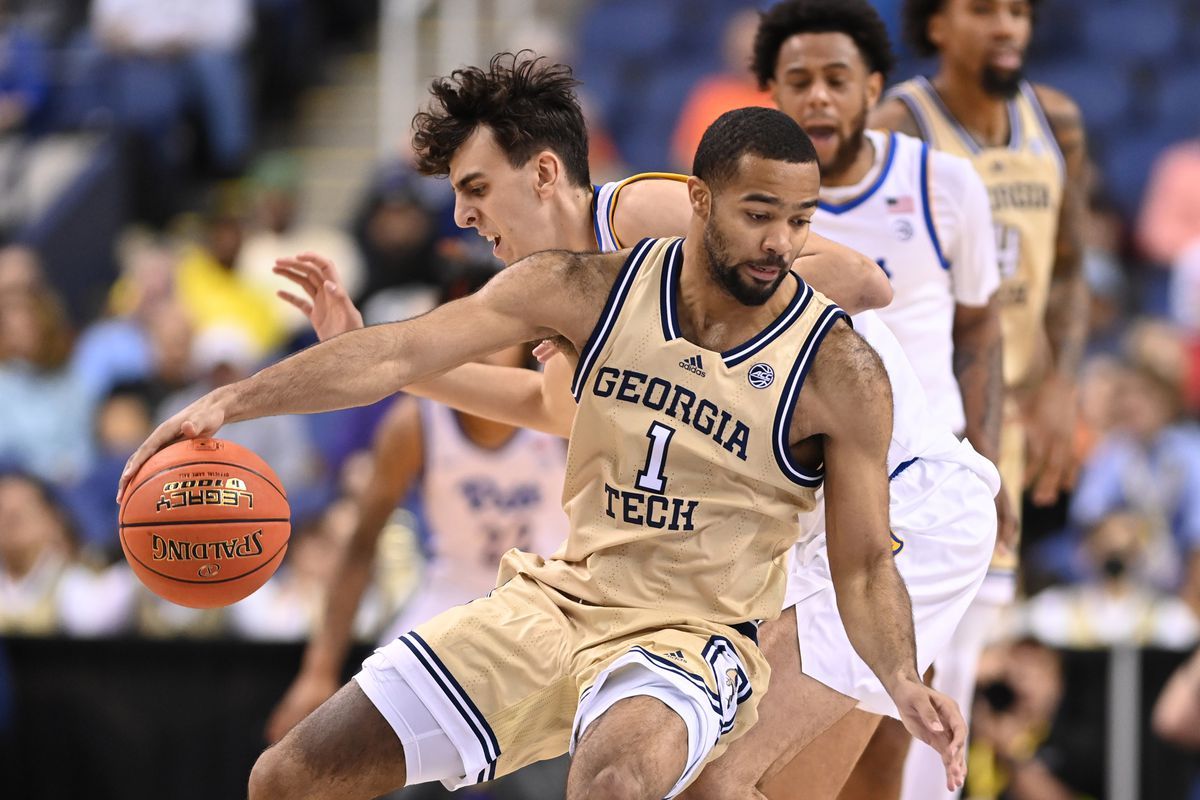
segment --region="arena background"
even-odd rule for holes
[[[137,587],[119,558],[112,493],[123,461],[155,422],[195,394],[312,342],[306,322],[275,300],[267,271],[274,256],[313,249],[334,258],[370,322],[423,311],[450,276],[491,259],[478,236],[455,229],[446,185],[414,175],[405,157],[408,126],[432,76],[524,47],[576,66],[591,125],[594,182],[645,170],[687,170],[694,139],[729,97],[756,98],[744,66],[747,3],[730,0],[203,0],[5,0],[0,7],[0,618],[0,798],[240,798],[268,715],[292,677],[331,563],[352,527],[371,434],[385,407],[247,425],[238,436],[275,466],[293,496],[294,545],[280,573],[256,596],[225,611],[195,613],[157,601]],[[1017,742],[1075,796],[1120,800],[1198,797],[1196,756],[1159,738],[1151,712],[1168,677],[1195,646],[1200,598],[1200,46],[1200,5],[1192,0],[1042,0],[1026,74],[1071,94],[1085,114],[1092,158],[1086,264],[1092,311],[1089,353],[1081,380],[1078,446],[1093,492],[1027,511],[1022,557],[1027,595],[982,661],[968,798],[1033,798],[1007,790],[990,754]],[[421,567],[421,508],[399,508],[381,542],[378,574],[358,628],[364,651],[387,617],[403,606]],[[930,69],[899,41],[900,0],[876,0],[903,57],[893,81]],[[557,796],[553,782],[472,795],[511,798]],[[1105,578],[1104,563],[1118,549],[1125,562],[1118,578]]]

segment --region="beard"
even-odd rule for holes
[[[788,273],[789,263],[781,256],[773,256],[754,261],[734,262],[729,253],[729,246],[713,220],[715,216],[715,204],[704,232],[703,245],[708,262],[710,274],[716,283],[739,302],[748,306],[759,306],[765,304],[774,294]],[[743,278],[739,268],[746,265],[769,268],[778,268],[780,272],[775,280],[768,284]]]
[[[862,111],[850,124],[850,133],[846,135],[838,146],[831,160],[827,163],[819,165],[822,177],[833,178],[839,176],[847,171],[854,163],[864,143],[867,112],[865,104]]]
[[[994,97],[1004,99],[1010,99],[1016,96],[1020,88],[1020,84],[1024,77],[1021,69],[1001,71],[989,65],[985,65],[981,74],[981,88],[988,94]]]

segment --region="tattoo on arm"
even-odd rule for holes
[[[1045,321],[1047,333],[1054,354],[1054,368],[1059,375],[1072,380],[1077,373],[1082,359],[1088,328],[1088,293],[1083,274],[1083,230],[1086,212],[1085,174],[1087,162],[1085,129],[1079,111],[1065,99],[1047,104],[1047,117],[1066,163],[1066,179],[1059,221],[1055,261]]]
[[[953,370],[962,394],[965,417],[965,435],[979,453],[993,460],[998,457],[1003,393],[1002,352],[998,321],[992,320],[996,331],[965,337],[956,337],[953,358]]]

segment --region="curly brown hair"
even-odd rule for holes
[[[453,71],[449,76],[434,80],[429,89],[433,99],[429,109],[417,113],[413,120],[413,143],[419,170],[425,175],[448,176],[450,159],[479,126],[486,124],[513,167],[521,167],[542,150],[551,150],[562,159],[569,181],[578,186],[590,186],[587,133],[583,115],[574,90],[579,83],[568,66],[551,62],[528,51],[494,55],[487,68],[469,67]]]

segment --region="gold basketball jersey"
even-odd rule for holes
[[[997,252],[1002,283],[999,293],[1004,344],[1004,371],[1006,387],[1015,388],[1037,377],[1033,373],[1043,342],[1044,318],[1056,252],[1057,229],[1065,179],[1065,164],[1054,135],[1031,85],[1023,81],[1018,93],[1008,104],[1010,143],[1002,147],[982,147],[954,118],[927,79],[919,77],[895,86],[888,94],[905,102],[925,138],[933,147],[969,159],[988,189],[996,232]]]
[[[563,501],[571,523],[567,542],[547,561],[521,553],[517,570],[586,603],[621,608],[650,609],[728,625],[776,617],[782,605],[786,576],[784,555],[800,534],[796,512],[811,509],[823,476],[794,462],[787,441],[795,402],[821,341],[844,312],[793,275],[779,289],[795,295],[778,318],[750,340],[721,354],[684,340],[678,322],[677,297],[683,258],[683,239],[646,239],[633,248],[616,281],[599,322],[581,354],[572,387],[579,405],[572,432]]]

